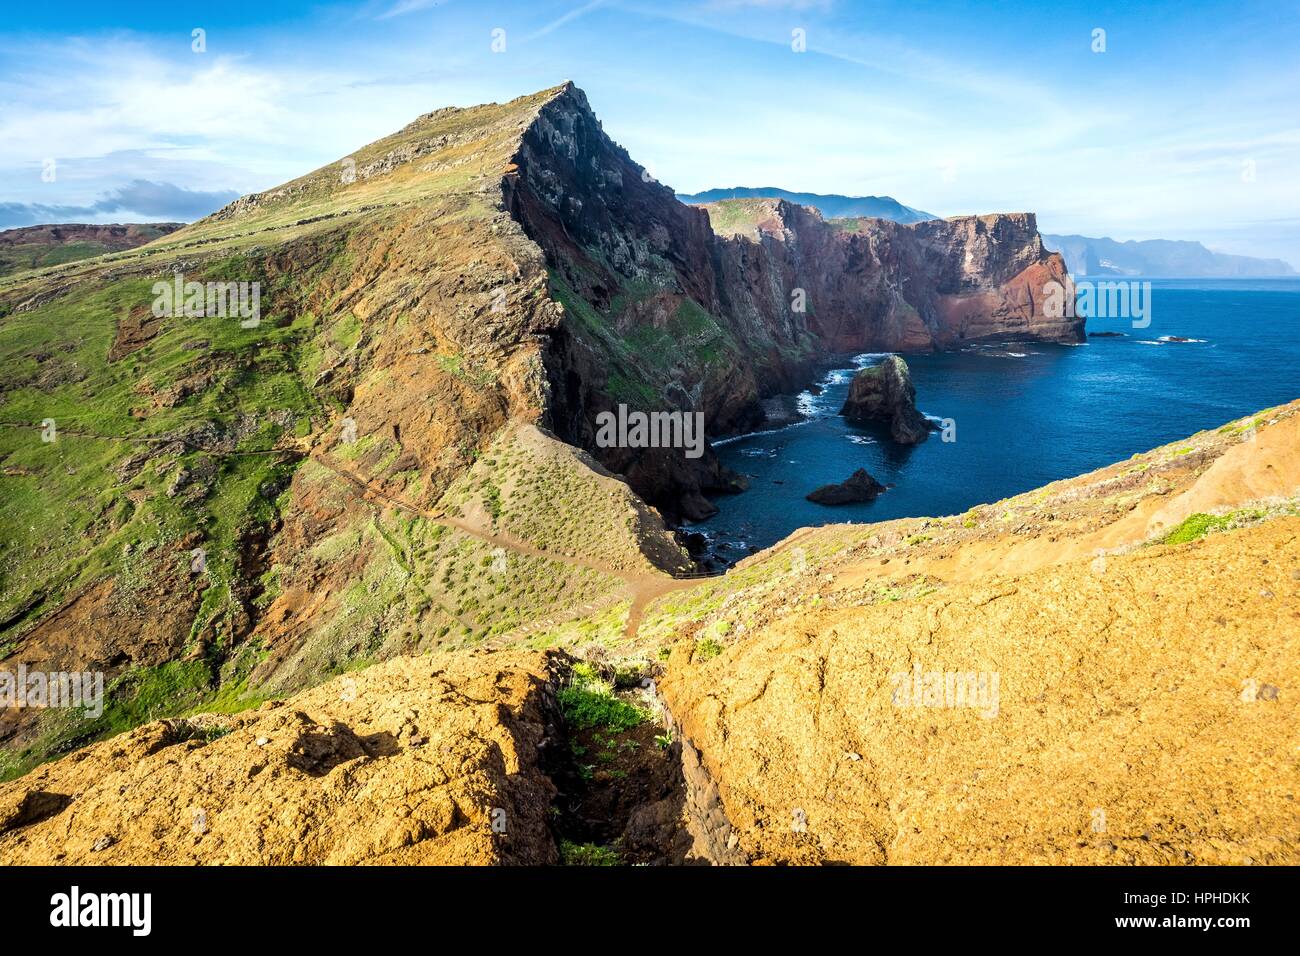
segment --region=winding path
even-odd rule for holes
[[[722,575],[705,573],[677,576],[662,574],[628,572],[591,558],[550,552],[507,534],[490,531],[441,511],[421,507],[388,492],[359,475],[320,454],[308,455],[300,449],[284,448],[250,451],[221,451],[196,445],[185,438],[174,436],[112,436],[71,428],[59,428],[59,434],[102,441],[122,441],[152,444],[180,443],[192,449],[223,457],[270,455],[286,455],[292,457],[309,457],[353,486],[367,502],[380,501],[392,507],[453,528],[479,540],[527,556],[591,570],[621,580],[629,593],[630,605],[624,632],[625,639],[634,640],[649,605],[666,594],[696,586],[705,580]],[[0,426],[40,430],[41,426],[24,422],[0,421]]]
[[[444,511],[423,508],[377,487],[371,482],[321,455],[312,458],[349,483],[360,492],[362,499],[369,501],[381,501],[395,508],[453,528],[487,543],[528,556],[591,570],[622,580],[632,599],[623,635],[629,640],[635,638],[648,605],[666,594],[698,585],[701,581],[721,575],[705,575],[676,577],[665,574],[631,573],[591,558],[555,553],[537,547],[513,536],[487,530],[464,520],[447,515]]]

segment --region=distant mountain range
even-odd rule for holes
[[[875,217],[906,224],[941,218],[932,214],[904,205],[888,196],[869,196],[855,197],[791,191],[774,187],[733,187],[709,189],[695,194],[678,194],[677,198],[684,203],[701,204],[730,199],[757,198],[778,198],[819,210],[824,218]]]
[[[1133,275],[1167,277],[1249,277],[1295,275],[1295,270],[1283,260],[1258,258],[1213,252],[1198,242],[1159,239],[1121,242],[1106,238],[1093,238],[1076,235],[1066,236],[1043,234],[1042,238],[1047,247],[1062,254],[1071,273],[1077,275]]]

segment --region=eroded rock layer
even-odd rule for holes
[[[287,702],[269,703],[245,714],[149,723],[0,787],[0,860],[7,864],[547,864],[557,858],[547,819],[555,788],[539,767],[547,740],[549,663],[541,654],[485,657],[465,654],[398,659],[331,681]]]

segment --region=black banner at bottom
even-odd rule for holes
[[[0,871],[0,908],[11,940],[33,937],[116,940],[128,945],[230,941],[339,943],[374,939],[377,932],[427,933],[433,920],[446,930],[510,932],[534,925],[553,935],[570,918],[584,935],[607,927],[616,932],[690,916],[692,933],[707,934],[711,923],[721,939],[768,934],[775,925],[797,923],[801,934],[834,936],[850,928],[856,933],[904,934],[930,943],[948,940],[969,942],[1062,939],[1204,940],[1217,946],[1295,936],[1294,868],[1121,869],[1099,868],[675,868],[430,869],[408,868],[6,868]]]

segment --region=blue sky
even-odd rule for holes
[[[124,221],[198,217],[238,194],[266,188],[329,162],[437,107],[503,100],[572,79],[586,91],[606,130],[662,181],[683,192],[735,184],[854,194],[884,194],[939,215],[1034,210],[1044,231],[1130,238],[1195,238],[1220,251],[1285,258],[1300,269],[1300,6],[1274,3],[942,3],[850,3],[843,0],[537,0],[527,3],[409,0],[341,4],[290,2],[8,4],[0,31],[0,226],[55,220]],[[492,30],[505,30],[505,52],[491,51]],[[195,28],[206,30],[206,52],[191,50]],[[805,31],[807,52],[792,50],[794,30]],[[1105,30],[1105,52],[1093,52],[1096,29]]]

